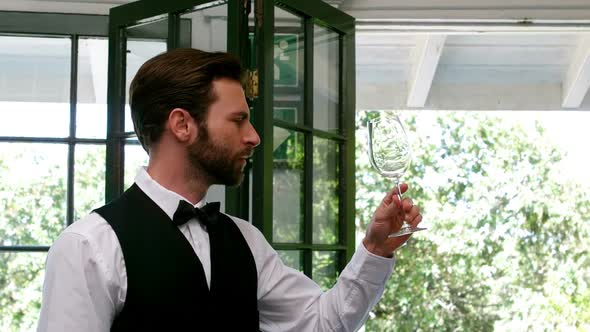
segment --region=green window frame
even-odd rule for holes
[[[22,37],[46,37],[69,38],[71,42],[70,57],[70,76],[69,115],[70,123],[68,137],[48,137],[7,136],[0,132],[0,143],[24,143],[67,144],[68,148],[67,161],[66,218],[64,227],[70,225],[74,222],[74,204],[75,146],[89,144],[106,146],[107,138],[80,138],[76,136],[76,122],[78,97],[77,93],[78,85],[78,42],[81,38],[90,37],[99,37],[106,38],[108,34],[108,16],[102,15],[69,14],[49,13],[20,12],[0,11],[0,20],[3,24],[0,28],[0,36]],[[45,252],[49,250],[49,245],[0,245],[0,252]]]
[[[313,253],[333,251],[337,253],[336,268],[340,272],[353,255],[355,248],[355,181],[354,177],[355,165],[355,87],[354,50],[355,44],[354,19],[323,2],[310,3],[298,1],[277,0],[277,1],[257,1],[257,7],[267,24],[256,26],[255,44],[257,47],[254,53],[258,66],[260,92],[265,98],[254,101],[253,121],[262,139],[261,147],[254,157],[252,210],[253,222],[262,232],[276,250],[296,250],[302,252],[302,271],[313,279]],[[273,243],[273,134],[274,126],[304,134],[304,196],[303,241],[299,243]],[[303,124],[293,123],[274,118],[273,56],[274,40],[275,6],[287,11],[303,19],[304,37],[304,92],[303,107],[305,111]],[[339,199],[338,244],[321,244],[313,243],[312,205],[313,195],[313,137],[328,139],[338,143],[339,149],[338,173],[339,181],[338,193]],[[339,34],[339,130],[338,134],[314,128],[313,119],[314,25],[327,28]]]
[[[253,158],[251,192],[247,182],[242,188],[226,190],[226,211],[245,219],[250,215],[252,223],[259,228],[276,250],[298,250],[302,252],[303,272],[312,277],[313,253],[331,251],[337,253],[337,270],[341,271],[350,259],[355,249],[355,197],[354,176],[355,162],[354,151],[355,119],[354,68],[354,19],[322,2],[306,3],[298,1],[270,1],[256,0],[245,3],[234,0],[228,0],[228,51],[258,65],[259,97],[251,101],[253,122],[261,137],[262,143]],[[72,58],[70,84],[70,135],[66,138],[40,138],[6,137],[0,136],[0,142],[56,142],[68,144],[67,225],[74,223],[74,148],[76,144],[98,144],[106,146],[106,159],[105,202],[115,197],[123,191],[124,155],[123,146],[134,135],[124,131],[122,115],[111,112],[113,103],[120,102],[120,96],[125,96],[122,86],[109,87],[107,135],[104,139],[88,139],[76,138],[75,134],[77,91],[77,42],[80,37],[119,37],[109,39],[109,82],[115,75],[123,75],[121,63],[111,63],[114,54],[121,45],[121,37],[114,23],[131,24],[136,18],[123,15],[121,8],[141,8],[136,2],[111,9],[111,16],[97,15],[11,12],[0,12],[0,20],[4,23],[0,35],[67,36],[72,40]],[[304,176],[303,243],[272,243],[273,225],[272,171],[273,167],[272,133],[275,126],[301,133],[304,137]],[[305,38],[305,71],[303,108],[305,112],[303,124],[296,124],[273,118],[273,61],[274,13],[275,5],[303,18]],[[338,244],[313,244],[312,204],[313,196],[313,138],[325,139],[338,145]],[[339,35],[339,132],[334,132],[313,128],[313,68],[314,26],[324,27]],[[181,28],[180,11],[173,12],[174,6],[190,5],[196,1],[181,0],[165,4],[142,3],[141,13],[162,11],[162,7],[170,7],[167,24],[167,45],[168,49],[187,45],[179,32]],[[265,24],[255,24],[254,52],[250,51],[248,37],[248,15],[251,10],[256,12],[256,17],[264,17]],[[47,251],[50,246],[0,246],[0,251]]]

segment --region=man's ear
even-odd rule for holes
[[[169,129],[172,134],[178,141],[183,142],[190,142],[193,138],[197,136],[197,131],[198,129],[194,120],[190,114],[185,110],[181,108],[175,108],[170,112],[167,123]]]

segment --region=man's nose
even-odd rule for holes
[[[260,138],[257,132],[251,123],[248,124],[248,129],[245,138],[245,143],[251,145],[255,147],[259,145],[260,143]]]

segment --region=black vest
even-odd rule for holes
[[[209,289],[201,262],[186,238],[167,215],[135,184],[118,199],[96,210],[112,227],[121,246],[127,273],[127,292],[124,307],[112,324],[111,331],[259,331],[259,316],[257,308],[257,272],[254,258],[240,230],[230,217],[222,214],[214,227],[209,229],[211,260],[211,285]]]

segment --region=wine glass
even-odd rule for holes
[[[398,199],[402,200],[401,192],[399,184],[399,180],[401,176],[409,167],[411,158],[411,151],[409,141],[403,126],[398,115],[392,112],[380,112],[379,117],[368,122],[368,134],[369,158],[372,165],[382,176],[394,179],[398,192]],[[427,229],[419,227],[413,227],[405,221],[398,232],[390,234],[389,237],[398,237]]]

